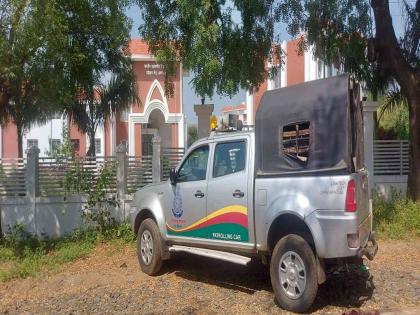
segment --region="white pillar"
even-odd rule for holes
[[[197,105],[194,105],[194,110],[198,118],[198,139],[204,138],[208,136],[209,135],[210,127],[210,117],[214,109],[214,104],[201,104]]]
[[[247,121],[247,125],[253,125],[254,123],[254,114],[253,109],[254,111],[253,100],[253,94],[247,90],[246,93],[246,109]]]
[[[374,176],[373,157],[374,151],[373,153],[374,139],[374,130],[375,126],[374,115],[377,109],[377,102],[370,102],[366,101],[368,102],[363,102],[363,106],[364,140],[364,155],[365,165],[368,171],[369,176],[368,179],[368,183],[371,193],[374,188]]]
[[[178,123],[178,147],[185,147],[185,126],[184,128],[185,122],[184,115],[182,115],[182,116]]]
[[[130,157],[135,155],[135,133],[134,124],[131,116],[129,116],[128,127],[128,149]]]
[[[282,64],[281,75],[281,87],[286,87],[287,85],[287,41],[283,41],[281,46],[283,51],[285,52],[283,56],[284,59]]]

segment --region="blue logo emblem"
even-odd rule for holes
[[[178,186],[177,185],[173,202],[172,212],[173,214],[176,218],[180,218],[181,217],[183,213],[182,206],[182,199],[180,193],[180,187]]]

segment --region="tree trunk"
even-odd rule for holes
[[[23,158],[23,130],[22,126],[18,123],[17,125],[16,123],[17,129],[17,133],[18,151],[18,158]]]
[[[408,101],[410,110],[410,137],[409,160],[409,172],[407,186],[408,196],[414,200],[420,201],[420,74],[419,70],[410,64],[404,55],[396,37],[389,8],[389,1],[385,0],[372,0],[371,4],[374,12],[376,29],[375,44],[378,54],[378,59],[379,65],[382,71],[391,75],[397,82],[400,86],[403,93],[406,97]],[[417,7],[420,7],[420,0],[417,0]]]
[[[9,98],[6,93],[2,92],[1,91],[1,86],[0,89],[0,121],[1,121],[6,118],[5,115],[6,117],[5,111],[6,113],[6,107],[9,106]]]
[[[420,201],[420,91],[417,92],[419,93],[415,93],[408,98],[409,107],[410,111],[409,116],[410,136],[409,153],[409,168],[407,192],[409,197],[416,201]]]
[[[91,157],[95,156],[95,132],[91,130],[88,132],[89,140],[89,148],[86,155]]]

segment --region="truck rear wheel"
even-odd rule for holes
[[[140,226],[138,231],[137,238],[137,254],[141,270],[145,273],[149,275],[156,275],[160,270],[162,266],[161,243],[161,238],[159,230],[156,224],[152,219],[148,218],[143,221]]]
[[[276,299],[279,304],[283,309],[300,313],[307,312],[313,303],[317,293],[318,288],[316,262],[315,256],[313,251],[307,242],[300,236],[294,234],[290,234],[279,240],[274,249],[271,260],[270,267],[270,276],[272,285]]]

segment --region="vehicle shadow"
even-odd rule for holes
[[[173,273],[178,276],[187,280],[200,282],[225,288],[240,291],[245,293],[252,294],[258,291],[272,291],[271,286],[269,272],[267,267],[256,261],[252,261],[250,265],[246,266],[210,258],[181,252],[171,253],[171,258],[164,266],[162,273]]]
[[[173,273],[177,276],[190,281],[205,283],[227,289],[240,291],[249,294],[253,294],[259,291],[273,292],[271,285],[269,271],[268,267],[257,261],[252,261],[249,266],[244,266],[214,259],[180,252],[176,252],[164,266],[163,273]],[[348,271],[329,274],[326,282],[319,287],[318,294],[313,306],[310,311],[313,312],[328,306],[355,308],[362,306],[365,301],[371,299],[375,288],[371,275],[367,272],[355,267]]]
[[[332,273],[327,276],[327,281],[319,287],[318,294],[312,308],[312,312],[327,306],[332,306],[352,308],[352,307],[357,308],[362,306],[367,301],[371,299],[375,288],[373,277],[368,271],[363,270],[358,266],[350,266],[349,270]]]

